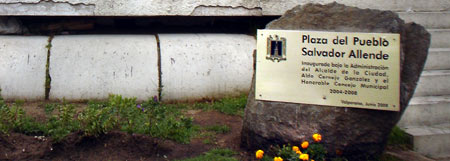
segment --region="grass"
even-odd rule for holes
[[[383,154],[379,159],[379,161],[404,161],[400,159],[391,155],[385,154]]]
[[[191,108],[195,109],[210,110],[214,110],[230,115],[238,115],[243,116],[245,107],[247,102],[247,94],[243,94],[238,97],[226,97],[210,103],[199,103],[193,104]]]
[[[180,161],[238,161],[237,159],[233,157],[233,156],[237,154],[237,152],[235,152],[229,149],[213,149],[207,152],[202,155],[192,158],[190,158],[182,160],[177,160]]]
[[[225,125],[213,125],[209,126],[202,127],[198,126],[195,126],[197,133],[195,134],[195,138],[198,138],[203,139],[203,143],[206,144],[216,144],[217,136],[219,134],[225,134],[230,132],[231,130],[231,128],[229,126]]]
[[[388,140],[388,145],[391,146],[405,150],[408,149],[412,149],[412,144],[410,138],[407,133],[399,128],[400,127],[395,126],[389,135]]]
[[[214,125],[210,126],[206,126],[205,128],[207,131],[211,131],[216,133],[219,134],[225,134],[231,131],[231,128],[229,126],[225,125]]]

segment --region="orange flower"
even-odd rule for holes
[[[299,150],[295,152],[297,153],[295,154],[304,154]]]
[[[309,160],[309,155],[307,154],[301,154],[299,157],[300,160],[307,161]]]
[[[280,157],[276,157],[275,156],[274,161],[282,161],[284,160]]]
[[[262,159],[263,157],[264,152],[262,150],[258,150],[257,152],[256,150],[256,159]]]
[[[301,147],[304,149],[308,148],[309,144],[307,141],[303,141],[305,142],[302,142]]]
[[[322,140],[322,136],[321,135],[316,133],[317,134],[313,134],[313,140],[316,142],[320,142]]]
[[[293,145],[292,150],[295,152],[299,151],[299,147],[295,146],[294,147]]]

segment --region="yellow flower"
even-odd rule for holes
[[[299,151],[299,147],[295,146],[294,147],[293,145],[292,150],[295,152]]]
[[[309,160],[309,155],[307,154],[301,154],[299,157],[300,160],[307,161]]]
[[[262,150],[258,150],[257,152],[256,150],[256,159],[262,159],[263,157],[264,152]]]
[[[307,141],[303,141],[305,142],[302,142],[301,147],[304,149],[308,148],[309,144]]]
[[[297,153],[295,154],[304,154],[299,150],[295,152]]]
[[[280,157],[276,157],[275,156],[274,161],[282,161],[284,160]]]
[[[322,136],[321,135],[316,133],[317,134],[313,134],[313,140],[316,142],[320,142],[322,140]]]

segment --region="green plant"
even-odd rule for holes
[[[158,137],[162,138],[169,139],[184,143],[188,143],[191,137],[194,130],[192,127],[193,126],[192,122],[192,118],[187,118],[181,115],[179,111],[173,111],[174,108],[169,108],[166,106],[162,106],[158,105],[153,107],[149,109],[148,118],[149,118],[146,124],[148,126],[150,135],[154,137]]]
[[[388,145],[396,147],[402,149],[412,149],[412,144],[410,138],[406,132],[402,130],[397,126],[395,126],[391,131],[388,138]]]
[[[230,130],[231,130],[229,126],[225,125],[214,125],[210,126],[206,126],[205,129],[208,131],[212,131],[218,134],[224,134],[230,132]]]
[[[271,147],[270,150],[274,154],[277,156],[272,160],[282,160],[280,159],[287,161],[307,161],[311,160],[320,161],[325,161],[327,152],[326,150],[320,142],[322,140],[322,136],[319,134],[314,134],[313,137],[314,142],[310,144],[306,141],[302,142],[301,146],[291,146],[290,144],[286,145],[288,146],[284,145],[281,147],[278,145]],[[267,160],[270,158],[267,154],[260,160]]]
[[[78,115],[78,119],[80,120],[81,129],[82,129],[85,135],[92,136],[98,136],[106,133],[113,129],[116,125],[118,120],[114,117],[111,109],[112,107],[97,108],[93,106],[88,106],[83,112]]]
[[[80,123],[75,117],[76,112],[74,106],[70,104],[65,104],[64,102],[64,104],[56,106],[57,110],[58,110],[57,114],[51,116],[48,120],[46,124],[46,128],[44,129],[43,130],[44,134],[52,137],[55,141],[59,141],[72,132],[77,131],[80,129]]]
[[[229,149],[213,149],[207,152],[202,155],[192,158],[181,160],[178,161],[237,161],[237,159],[233,157],[233,156],[237,154],[237,153]]]
[[[325,148],[324,148],[322,144],[320,144],[314,143],[310,145],[304,153],[310,154],[309,155],[309,157],[315,159],[313,160],[321,161],[325,160],[327,152]]]
[[[165,139],[169,139],[184,143],[188,143],[192,135],[198,128],[193,128],[192,118],[187,118],[182,115],[179,108],[173,105],[167,105],[161,104],[155,99],[148,101],[141,105],[136,105],[136,98],[124,98],[119,95],[110,95],[108,102],[89,102],[87,109],[77,115],[74,105],[64,103],[60,104],[46,104],[44,108],[48,118],[45,123],[38,123],[32,118],[25,115],[25,111],[19,107],[23,104],[23,101],[18,101],[10,107],[5,104],[0,98],[0,132],[7,134],[12,131],[28,134],[41,134],[52,137],[55,141],[59,141],[69,134],[76,131],[82,131],[85,135],[98,136],[109,132],[113,130],[120,130],[130,133],[136,133],[149,135]]]
[[[228,97],[221,99],[218,101],[213,103],[212,108],[226,114],[233,115],[243,115],[243,109],[245,108],[247,101],[247,95],[244,94],[239,97],[236,98]]]
[[[136,104],[136,98],[124,98],[119,95],[110,95],[107,103],[90,102],[86,110],[81,113],[78,118],[80,120],[82,129],[86,135],[91,135],[98,136],[114,129],[116,129],[130,133],[134,133],[145,134],[160,138],[169,139],[184,143],[188,143],[194,130],[192,127],[192,118],[185,118],[178,109],[173,106],[160,104],[157,100],[152,99],[141,104]]]
[[[289,161],[294,161],[298,160],[299,155],[293,150],[290,144],[286,145],[284,145],[281,147],[277,145],[278,146],[273,147],[272,151],[276,151],[275,152],[277,156]]]
[[[51,115],[52,112],[57,108],[58,104],[51,103],[53,104],[45,104],[44,106],[44,110],[46,114],[47,115]]]
[[[40,132],[43,127],[41,124],[37,123],[34,119],[30,117],[25,115],[25,111],[20,107],[23,105],[24,101],[20,100],[18,100],[14,103],[13,103],[11,107],[10,107],[3,103],[0,103],[0,132],[6,134],[12,131],[27,134],[33,134],[40,133]]]
[[[210,103],[196,103],[191,106],[195,109],[210,110],[214,110],[230,115],[243,115],[243,111],[245,108],[247,101],[247,95],[245,94],[240,95],[242,96],[236,97],[226,97]]]

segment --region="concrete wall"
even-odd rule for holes
[[[7,100],[19,99],[30,100],[41,100],[45,98],[45,80],[46,76],[47,44],[48,37],[38,36],[29,37],[25,36],[0,36],[0,87],[1,91],[0,95]]]
[[[80,101],[94,99],[106,99],[109,94],[120,94],[127,97],[135,97],[139,100],[145,100],[161,94],[164,101],[179,101],[194,100],[206,98],[218,98],[229,95],[237,95],[243,92],[248,92],[253,74],[253,59],[252,55],[256,45],[255,37],[239,34],[161,34],[159,38],[159,43],[154,35],[83,35],[55,36],[51,41],[49,68],[50,85],[49,100],[57,100]],[[0,40],[0,86],[2,90],[1,96],[7,99],[44,100],[46,94],[45,87],[48,37],[2,36]]]
[[[0,15],[30,15],[34,16],[38,15],[53,16],[76,16],[80,15],[93,16],[193,16],[247,16],[270,15],[281,15],[287,10],[295,6],[310,3],[324,3],[337,2],[348,5],[363,8],[368,8],[399,11],[416,11],[431,10],[438,11],[449,10],[450,1],[446,0],[352,0],[179,0],[175,1],[161,0],[44,0],[0,0]]]
[[[140,100],[145,100],[158,95],[158,68],[157,63],[158,57],[156,40],[154,35],[85,35],[81,36],[57,36],[53,39],[50,58],[50,72],[51,82],[50,99],[82,100],[93,99],[107,99],[109,94],[120,94],[127,97],[136,97]]]
[[[245,35],[229,34],[164,34],[159,36],[161,47],[161,60],[163,95],[163,100],[192,100],[206,98],[219,98],[225,95],[236,95],[249,90],[253,73],[253,50],[255,50],[256,42],[254,37]]]

